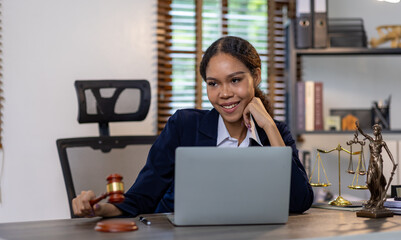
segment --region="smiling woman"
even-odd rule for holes
[[[273,146],[284,146],[284,143],[279,135],[271,115],[269,103],[266,97],[259,88],[261,80],[261,61],[259,55],[254,47],[246,40],[236,37],[223,37],[216,41],[207,49],[200,65],[200,74],[207,84],[207,92],[209,100],[213,106],[220,114],[230,135],[236,138],[240,144],[245,137],[246,133],[243,122],[249,128],[251,124],[250,119],[251,113],[259,126],[269,133]]]
[[[205,50],[217,38],[228,35],[237,36],[248,40],[255,48],[259,54],[262,67],[260,89],[269,95],[275,118],[285,121],[285,98],[283,93],[285,85],[284,74],[284,50],[285,43],[284,34],[287,15],[291,15],[294,11],[295,4],[289,4],[294,0],[276,0],[272,1],[258,0],[158,0],[158,7],[158,130],[162,130],[169,117],[178,109],[187,108],[209,109],[212,107],[208,100],[201,76],[195,72]]]
[[[125,202],[118,204],[100,203],[93,208],[88,203],[94,196],[93,192],[84,192],[74,200],[74,205],[79,206],[74,209],[76,215],[83,216],[106,216],[123,215],[134,216],[145,213],[174,212],[174,182],[175,150],[181,146],[247,147],[252,146],[266,147],[275,146],[290,146],[292,150],[292,157],[290,199],[290,212],[304,212],[311,206],[313,199],[313,192],[308,182],[304,168],[298,159],[298,151],[290,132],[284,123],[274,120],[268,112],[260,97],[264,95],[257,91],[261,73],[259,56],[253,46],[247,41],[241,38],[228,36],[218,39],[207,49],[200,65],[200,73],[207,83],[207,91],[209,99],[214,108],[210,110],[187,109],[179,110],[169,119],[165,127],[153,145],[149,153],[147,162],[134,184],[125,195]]]

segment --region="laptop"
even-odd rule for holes
[[[288,222],[291,172],[292,151],[291,147],[257,147],[235,148],[199,147],[178,147],[176,151],[175,174],[175,212],[171,215],[167,215],[171,222],[177,226],[206,225],[266,224],[282,224]]]

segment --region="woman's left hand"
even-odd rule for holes
[[[266,110],[262,102],[259,97],[254,97],[248,104],[243,113],[243,117],[245,125],[249,127],[250,125],[250,115],[251,115],[258,126],[264,129],[269,126],[275,125],[274,121],[270,115]]]
[[[286,146],[277,127],[273,119],[267,111],[259,97],[254,97],[248,104],[244,110],[243,115],[244,124],[248,127],[251,127],[250,120],[250,115],[251,115],[256,124],[264,130],[267,135],[272,146]]]

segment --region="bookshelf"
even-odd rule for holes
[[[298,60],[304,56],[355,56],[360,55],[369,56],[400,55],[401,57],[401,48],[377,48],[373,49],[369,48],[336,48],[314,49],[295,49],[294,24],[292,21],[286,28],[286,62],[285,66],[286,88],[286,98],[287,102],[286,111],[286,121],[294,136],[298,136],[304,134],[352,134],[354,131],[305,131],[297,129],[297,93],[296,89],[297,79],[297,71],[296,64]],[[383,134],[401,134],[401,129],[397,130],[383,130]]]

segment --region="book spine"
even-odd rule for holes
[[[297,82],[297,127],[298,131],[305,131],[305,82]]]
[[[314,120],[315,124],[314,126],[314,130],[322,130],[324,129],[323,114],[323,83],[321,82],[315,82],[315,112],[314,116],[315,116]]]
[[[315,106],[314,99],[315,99],[314,94],[315,96],[314,86],[314,82],[310,81],[306,81],[305,84],[305,131],[314,131],[314,119],[315,119],[314,115],[315,109],[314,111]]]

